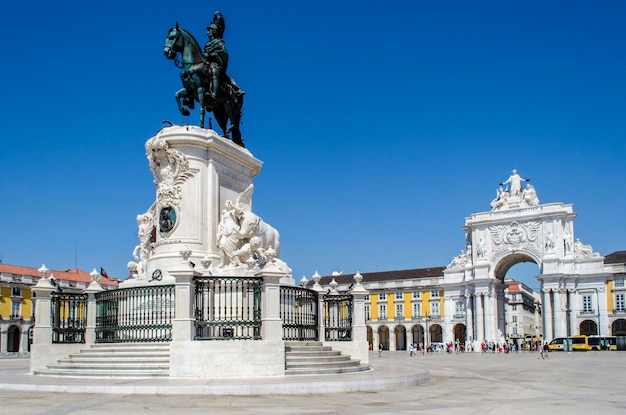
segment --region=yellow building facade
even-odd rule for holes
[[[34,318],[35,314],[36,300],[31,289],[41,278],[37,268],[0,264],[0,356],[13,355],[25,355],[29,353],[32,340],[32,330],[35,323]],[[92,280],[87,272],[76,269],[50,271],[55,280],[59,290],[66,292],[80,292],[86,288]],[[117,288],[118,283],[115,279],[102,278],[100,282],[104,289]]]

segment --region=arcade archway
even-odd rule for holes
[[[588,336],[597,335],[598,335],[598,328],[597,323],[591,320],[585,320],[580,323],[579,330],[579,334]]]
[[[378,328],[379,344],[383,345],[384,350],[389,350],[389,330],[387,326],[381,326]]]
[[[436,343],[443,342],[443,331],[441,325],[437,324],[434,324],[430,326],[429,330],[429,334],[430,342],[432,343]]]
[[[424,342],[424,329],[421,325],[417,324],[413,326],[412,326],[411,330],[412,336],[412,341],[415,343],[419,344]]]
[[[626,319],[618,319],[612,322],[611,329],[612,333],[610,333],[614,336],[626,336]]]
[[[466,328],[464,324],[458,324],[454,325],[453,334],[454,340],[459,340],[460,342],[464,342],[467,340],[466,335]]]
[[[396,350],[407,350],[406,333],[406,328],[403,326],[396,326],[394,330],[395,334],[395,338]]]
[[[14,326],[9,327],[7,334],[7,352],[19,352],[21,332],[18,326],[12,325]]]

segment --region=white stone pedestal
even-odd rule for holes
[[[138,272],[137,276],[122,283],[122,287],[167,283],[172,284],[174,280],[167,270],[180,266],[181,257],[188,261],[191,267],[197,266],[200,271],[219,264],[220,256],[216,238],[221,215],[227,200],[233,201],[252,183],[252,179],[259,174],[262,163],[247,150],[218,135],[215,131],[189,126],[172,126],[162,130],[146,142],[146,153],[155,178],[156,200],[146,213],[138,216],[140,244],[135,251],[141,258],[136,265]]]

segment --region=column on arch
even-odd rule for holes
[[[396,351],[397,349],[396,341],[397,331],[397,326],[393,326],[389,331],[389,341],[388,350],[391,351]]]
[[[466,322],[466,341],[472,341],[476,339],[474,332],[473,315],[472,305],[473,306],[472,302],[472,298],[473,294],[467,293],[465,295],[465,300]]]
[[[542,291],[543,296],[542,300],[543,310],[543,321],[544,341],[549,341],[554,338],[553,334],[552,319],[552,311],[551,296],[550,294],[551,290],[547,288],[543,288]]]
[[[485,331],[486,339],[492,341],[497,341],[497,314],[496,299],[496,295],[494,291],[490,291],[487,295],[484,296],[485,306],[484,305],[485,323]]]
[[[483,299],[483,293],[475,293],[475,305],[474,303],[475,311],[475,316],[476,326],[475,330],[476,336],[475,340],[479,342],[485,340],[484,325]]]
[[[554,322],[553,320],[554,328],[554,337],[567,337],[567,329],[565,316],[563,311],[562,302],[563,290],[559,289],[557,290],[553,290],[552,294],[553,298],[553,305],[552,310],[554,317]]]

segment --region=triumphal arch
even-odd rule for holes
[[[535,188],[524,179],[513,169],[511,176],[500,185],[488,211],[473,214],[465,220],[466,249],[453,259],[444,271],[445,316],[449,319],[459,315],[458,310],[463,308],[468,341],[478,343],[484,341],[505,342],[505,313],[504,276],[511,267],[521,262],[534,262],[539,268],[538,280],[541,286],[542,322],[544,339],[548,341],[553,338],[578,334],[581,321],[590,318],[585,314],[592,314],[599,328],[608,326],[607,314],[598,311],[606,309],[604,258],[575,238],[574,223],[576,216],[572,204],[554,203],[540,204]],[[455,321],[448,321],[446,326],[454,326]]]

